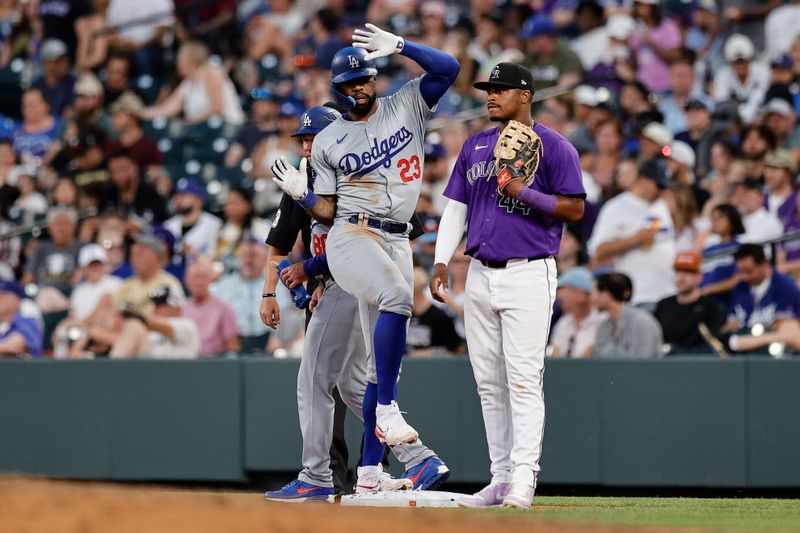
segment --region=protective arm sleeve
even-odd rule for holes
[[[327,276],[331,276],[327,260],[327,254],[324,253],[317,256],[305,260],[303,264],[304,271],[309,278],[313,278],[322,275]]]
[[[456,59],[448,54],[427,46],[405,40],[405,44],[400,54],[405,56],[417,62],[426,72],[420,83],[420,91],[422,96],[429,108],[433,108],[455,80],[460,70],[460,65]]]
[[[450,199],[445,208],[439,225],[435,250],[435,255],[434,264],[441,263],[447,266],[460,242],[463,235],[467,217],[468,208],[466,204]]]

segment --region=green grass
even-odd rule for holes
[[[662,498],[580,497],[537,497],[534,502],[535,511],[526,516],[573,522],[590,522],[602,524],[645,526],[676,528],[698,528],[708,531],[732,531],[800,532],[800,500],[774,499],[733,499]]]

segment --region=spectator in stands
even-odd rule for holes
[[[765,161],[764,175],[767,192],[765,201],[767,209],[771,214],[779,218],[784,227],[788,226],[798,218],[797,198],[798,194],[792,187],[796,168],[794,157],[790,151],[784,149],[780,149],[767,154]]]
[[[163,269],[166,253],[163,241],[151,234],[141,234],[136,236],[130,252],[130,259],[133,275],[122,284],[116,294],[117,304],[144,313],[152,309],[153,305],[149,297],[153,290],[164,286],[169,287],[173,298],[185,298],[181,282]]]
[[[770,72],[768,66],[758,61],[754,61],[755,51],[752,41],[746,36],[741,34],[734,34],[727,38],[724,49],[724,56],[727,64],[718,69],[714,74],[713,91],[712,95],[716,103],[732,100],[738,104],[738,113],[745,122],[752,122],[763,102],[770,80]]]
[[[110,352],[110,357],[117,358],[188,359],[199,357],[200,351],[200,336],[197,326],[193,320],[183,317],[181,307],[183,302],[182,293],[179,297],[171,287],[163,286],[153,290],[149,296],[153,309],[139,313],[135,311],[127,310],[121,333],[117,338]]]
[[[205,195],[205,188],[197,181],[190,178],[181,178],[178,182],[174,192],[173,205],[176,214],[164,222],[164,227],[172,233],[179,244],[180,253],[188,257],[212,257],[216,251],[217,241],[222,222],[219,218],[203,210]]]
[[[440,216],[448,199],[442,194],[446,186],[450,170],[447,165],[446,150],[439,135],[430,134],[426,140],[424,147],[425,155],[424,157],[423,190],[430,195],[433,205],[433,213]]]
[[[94,70],[99,67],[105,62],[111,34],[103,31],[107,27],[106,12],[110,0],[92,0],[93,8],[91,12],[77,19],[75,23],[75,29],[77,37],[77,42],[75,62],[76,68],[82,71]]]
[[[185,281],[190,297],[183,309],[183,315],[193,320],[197,324],[200,335],[201,343],[200,356],[208,356],[230,352],[237,352],[241,350],[241,341],[239,337],[239,329],[235,311],[228,302],[212,294],[209,289],[215,275],[212,264],[204,260],[200,260],[191,264],[186,271]]]
[[[79,265],[83,279],[72,292],[70,300],[70,317],[81,322],[95,311],[102,298],[107,297],[112,299],[122,283],[122,279],[109,275],[109,261],[106,251],[100,246],[96,244],[87,244],[81,250],[79,257]]]
[[[745,229],[738,211],[732,204],[718,204],[711,212],[710,220],[712,236],[705,240],[705,246],[702,251],[704,258],[702,265],[703,277],[700,285],[704,295],[719,295],[724,297],[719,300],[727,301],[726,295],[738,282],[733,254],[740,247],[739,236],[745,233]]]
[[[117,138],[109,142],[106,147],[106,153],[112,154],[124,149],[128,151],[140,168],[146,171],[153,171],[161,167],[163,163],[163,157],[155,140],[145,134],[140,126],[141,114],[144,109],[144,103],[135,93],[128,91],[118,97],[110,107],[114,127],[117,133]]]
[[[45,304],[42,300],[56,295],[45,296],[50,293],[45,288],[52,288],[60,292],[65,304],[65,298],[71,294],[73,280],[78,268],[78,256],[83,243],[76,239],[77,221],[77,215],[73,209],[57,208],[49,211],[47,216],[48,230],[51,238],[39,243],[30,257],[25,267],[25,272],[22,279],[24,284],[35,283],[40,286],[39,304],[43,311],[55,311],[54,306]]]
[[[15,129],[12,135],[14,149],[23,163],[28,161],[35,163],[45,156],[53,143],[57,138],[61,128],[61,122],[59,118],[54,117],[51,113],[49,104],[41,90],[36,88],[30,88],[23,93],[21,109],[23,120]]]
[[[165,200],[159,194],[154,187],[142,179],[139,167],[130,150],[122,149],[108,155],[108,170],[115,189],[112,195],[112,201],[116,199],[116,207],[125,215],[129,217],[135,217],[131,222],[142,227],[147,224],[154,224],[163,222],[166,218],[167,212]]]
[[[526,40],[526,49],[527,55],[525,63],[530,67],[536,89],[540,90],[557,85],[571,87],[580,83],[583,73],[583,68],[577,55],[570,49],[568,45],[558,39],[556,27],[547,15],[537,14],[526,20],[518,37]]]
[[[41,219],[48,209],[48,203],[46,198],[36,187],[36,181],[34,177],[28,173],[23,173],[17,179],[16,188],[18,191],[18,197],[14,204],[14,210],[18,213],[17,220],[23,225],[29,225]]]
[[[252,118],[242,126],[231,144],[225,157],[225,166],[232,167],[238,165],[245,157],[251,157],[254,149],[263,140],[277,133],[281,98],[277,93],[263,89],[257,88],[252,91],[251,96],[252,100],[251,109]]]
[[[656,358],[664,356],[662,348],[663,343],[661,327],[650,313],[627,304],[630,300],[633,288],[630,278],[620,273],[598,275],[592,295],[593,302],[599,311],[607,313],[608,317],[602,321],[598,327],[594,348],[594,356],[601,358]]]
[[[663,16],[660,0],[635,0],[633,7],[633,14],[640,22],[630,38],[629,45],[634,54],[637,67],[636,78],[652,92],[663,92],[669,90],[670,86],[669,64],[678,56],[682,39],[680,31],[677,25],[671,18]]]
[[[157,117],[165,117],[170,118],[180,116],[189,123],[195,124],[204,122],[213,116],[221,116],[228,124],[241,125],[245,118],[234,86],[224,70],[209,63],[209,50],[204,44],[191,40],[180,47],[177,57],[177,71],[184,81],[159,105],[145,109],[142,114],[143,118],[150,119]]]
[[[695,5],[692,15],[692,23],[686,33],[684,41],[686,47],[696,53],[698,60],[696,64],[698,79],[703,80],[707,78],[712,78],[717,69],[724,65],[723,49],[724,41],[722,29],[722,21],[719,7],[716,0],[699,0]]]
[[[745,171],[748,178],[761,179],[764,169],[766,155],[777,148],[777,140],[773,133],[766,126],[752,124],[745,127],[741,133],[741,148],[746,167]]]
[[[670,145],[673,140],[673,136],[667,128],[659,122],[650,122],[643,127],[639,139],[639,146],[638,159],[640,163],[645,161],[659,159],[663,154],[664,148]]]
[[[25,296],[22,286],[14,280],[0,281],[0,356],[13,356],[28,355],[36,357],[43,355],[42,351],[43,341],[43,332],[40,324],[36,319],[22,316],[20,312],[20,305]]]
[[[702,279],[701,266],[702,260],[696,252],[685,251],[677,254],[673,266],[675,272],[674,276],[677,294],[658,301],[654,314],[663,331],[664,342],[670,345],[672,353],[680,354],[708,350],[708,345],[699,328],[704,325],[714,336],[718,336],[721,329],[725,322],[725,310],[720,301],[703,296],[700,285]]]
[[[266,349],[269,338],[270,329],[261,322],[258,312],[258,308],[260,304],[263,282],[263,275],[267,260],[267,251],[263,240],[249,237],[242,242],[238,250],[239,264],[239,270],[223,277],[212,286],[211,291],[213,295],[226,301],[234,310],[241,338],[242,350],[247,353],[252,352],[263,353]]]
[[[732,335],[727,343],[732,350],[744,352],[754,350],[774,342],[784,342],[789,344],[795,349],[800,349],[800,290],[793,279],[774,270],[765,256],[763,247],[752,244],[744,244],[735,254],[737,267],[743,279],[735,288],[732,294],[726,331],[737,332],[749,330],[750,334]]]
[[[48,39],[42,43],[39,52],[44,72],[41,77],[33,81],[31,88],[40,90],[54,116],[58,117],[69,114],[74,98],[74,86],[77,78],[70,72],[70,60],[68,56],[68,47],[62,42],[55,39]]]
[[[800,133],[796,134],[797,116],[792,105],[783,98],[773,98],[768,102],[763,111],[764,124],[772,133],[775,137],[777,147],[793,150],[800,149]]]
[[[266,220],[255,216],[251,191],[241,186],[234,186],[229,189],[222,208],[223,214],[223,224],[219,231],[213,255],[214,259],[222,261],[226,268],[236,269],[236,258],[239,246],[251,238],[264,243],[270,231],[270,225]]]
[[[759,51],[763,50],[765,41],[764,20],[768,13],[773,10],[781,4],[781,0],[764,0],[760,2],[754,2],[750,0],[726,0],[723,4],[724,8],[722,12],[727,28],[731,33],[738,32],[748,37]]]
[[[103,87],[99,80],[94,74],[87,73],[80,76],[76,82],[74,88],[75,99],[74,104],[74,118],[79,126],[92,126],[102,131],[108,139],[116,137],[117,133],[109,115],[103,108]]]
[[[660,195],[671,184],[667,177],[664,161],[650,160],[640,166],[637,178],[630,191],[625,192],[607,202],[601,209],[588,246],[594,265],[612,264],[616,270],[630,276],[634,284],[633,303],[654,306],[657,301],[674,292],[671,264],[675,254],[675,234],[668,206]]]
[[[136,93],[136,89],[132,88],[130,80],[132,66],[130,58],[123,54],[115,53],[110,55],[105,63],[104,76],[104,108],[110,109],[110,107],[120,96],[129,91]],[[142,96],[138,93],[137,96]]]
[[[585,70],[591,70],[601,59],[606,49],[609,45],[609,39],[608,30],[605,24],[604,8],[597,2],[593,0],[582,0],[575,9],[575,21],[579,34],[571,43],[571,48],[578,56]]]
[[[709,103],[691,97],[686,101],[684,109],[685,113],[686,129],[677,133],[673,138],[686,143],[696,152],[696,163],[693,169],[697,176],[704,177],[710,170],[711,147],[714,139],[714,135],[711,129],[711,110],[713,110],[713,102]]]
[[[748,178],[736,184],[730,201],[739,211],[746,232],[741,236],[740,241],[744,243],[758,243],[777,238],[783,234],[783,225],[778,218],[765,208],[765,198],[760,181],[753,178]]]
[[[43,28],[43,37],[48,40],[57,40],[64,46],[65,54],[69,53],[71,59],[74,59],[74,55],[77,48],[76,21],[91,12],[91,6],[87,0],[39,0],[38,5],[38,12]],[[32,2],[35,6],[38,2]]]
[[[560,303],[563,314],[554,325],[550,338],[551,356],[555,357],[578,358],[592,357],[598,328],[601,322],[607,318],[606,314],[599,311],[593,304],[591,297],[594,279],[590,271],[583,267],[574,267],[558,277],[557,299]]]
[[[793,69],[794,63],[791,57],[786,52],[777,56],[774,56],[771,62],[771,76],[770,85],[765,96],[765,100],[768,104],[773,100],[786,100],[789,104],[794,104],[794,96],[797,91],[794,82],[794,76]]]
[[[164,46],[162,41],[173,24],[173,2],[169,0],[110,0],[106,13],[106,23],[115,29],[109,44],[110,48],[124,52],[132,57],[136,72],[140,75],[147,74],[157,78],[164,72]],[[143,19],[143,12],[149,16]]]
[[[669,93],[660,99],[659,109],[664,117],[664,124],[674,136],[687,129],[686,104],[693,100],[700,102],[706,107],[713,107],[713,101],[710,96],[705,94],[696,83],[694,68],[694,56],[684,51],[671,62],[669,68]]]
[[[465,342],[456,332],[453,318],[441,309],[433,305],[429,297],[429,277],[424,269],[417,267],[414,271],[414,307],[408,330],[406,343],[408,356],[420,357],[446,353],[456,354],[465,352]]]

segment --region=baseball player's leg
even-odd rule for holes
[[[305,338],[303,355],[298,376],[298,407],[303,443],[303,470],[298,478],[302,481],[325,487],[332,487],[329,449],[332,440],[334,409],[332,389],[339,379],[351,350],[349,346],[352,342],[353,318],[357,310],[357,305],[351,297],[335,284],[331,282],[312,317]]]
[[[490,282],[494,282],[492,270],[473,260],[470,265],[466,282],[464,306],[465,326],[469,356],[480,398],[491,465],[492,481],[490,485],[491,489],[485,495],[483,490],[474,496],[459,500],[460,504],[467,506],[495,505],[501,503],[511,481],[512,465],[511,461],[512,425],[505,364],[503,357],[500,318],[491,302]]]
[[[504,296],[497,303],[500,308],[503,350],[505,358],[510,400],[512,425],[511,476],[512,488],[507,498],[520,498],[519,507],[530,507],[538,473],[545,418],[544,398],[542,385],[545,353],[557,283],[555,261],[548,259],[531,262],[506,269],[503,276],[497,278],[497,293]]]

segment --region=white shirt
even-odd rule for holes
[[[181,215],[175,215],[164,222],[164,227],[174,235],[176,239],[184,245],[189,245],[198,254],[206,257],[210,257],[215,253],[217,244],[218,234],[222,226],[222,221],[218,217],[206,212],[202,212],[198,220],[184,236],[183,232]]]
[[[87,281],[80,282],[71,293],[70,302],[70,307],[72,315],[78,320],[82,320],[89,316],[95,309],[100,300],[103,295],[108,294],[114,295],[123,281],[119,278],[114,276],[106,275],[101,280],[94,284]]]
[[[743,84],[736,75],[730,65],[726,64],[717,71],[714,77],[713,98],[717,103],[729,100],[735,100],[739,102],[738,111],[740,116],[744,122],[752,122],[761,106],[770,84],[771,76],[770,67],[761,62],[753,61],[750,65],[747,78]]]
[[[550,341],[551,346],[558,348],[562,357],[573,358],[582,358],[587,351],[594,346],[598,326],[608,315],[593,308],[590,312],[577,327],[574,315],[566,314],[559,319],[554,326]]]
[[[625,192],[610,200],[601,209],[588,246],[590,252],[593,256],[602,243],[629,237],[644,228],[655,228],[660,229],[651,245],[637,247],[615,257],[613,261],[615,270],[625,274],[631,279],[633,286],[632,304],[656,302],[675,293],[672,266],[676,251],[675,233],[670,212],[666,203],[660,198],[653,203],[649,203],[629,192]]]
[[[202,70],[201,73],[193,78],[185,78],[176,89],[180,93],[183,104],[183,113],[187,121],[195,121],[207,116],[210,110],[211,102],[203,78]],[[235,88],[227,73],[223,72],[223,88],[222,92],[223,104],[222,117],[226,123],[236,125],[244,124],[245,116]]]
[[[143,45],[155,37],[157,28],[163,26],[172,26],[174,22],[174,17],[166,16],[155,21],[141,24],[129,25],[130,22],[148,16],[158,15],[164,13],[171,13],[175,10],[172,0],[111,0],[106,11],[106,22],[108,26],[120,26],[119,34],[121,38],[139,45]]]
[[[745,228],[745,232],[738,240],[743,243],[758,243],[780,237],[783,233],[783,225],[777,217],[769,212],[763,206],[753,213],[742,218],[742,221]]]
[[[578,56],[585,70],[590,70],[603,59],[606,51],[610,44],[608,35],[608,31],[605,26],[601,26],[581,35],[571,42],[571,48]]]
[[[769,59],[773,59],[779,56],[783,53],[788,52],[797,33],[800,26],[800,5],[796,4],[786,4],[776,8],[769,13],[765,20],[764,30],[766,39],[765,53]]]
[[[168,320],[173,329],[173,340],[155,331],[148,331],[148,345],[144,352],[136,355],[138,357],[152,359],[183,359],[198,358],[200,351],[200,338],[197,326],[193,320],[183,317],[170,317]]]

